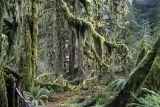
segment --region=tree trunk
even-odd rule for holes
[[[130,75],[130,76],[125,86],[124,85],[124,89],[122,89],[112,102],[109,103],[104,106],[107,107],[125,107],[126,103],[127,103],[129,98],[130,98],[130,92],[135,92],[139,89],[142,84],[142,83],[148,74],[154,60],[156,56],[157,52],[157,50],[160,46],[160,36],[159,36],[156,41],[153,47],[152,48],[152,49],[142,60],[132,72]]]
[[[38,28],[38,4],[37,6],[38,1],[36,0],[30,0],[26,1],[26,6],[27,4],[25,11],[23,31],[24,33],[24,52],[21,59],[21,65],[20,65],[22,69],[21,70],[22,73],[24,78],[23,78],[22,82],[22,86],[24,90],[30,91],[31,90],[33,85],[34,71],[36,71],[36,67],[37,51],[37,44]]]
[[[4,77],[2,68],[0,66],[0,107],[8,107],[8,102],[6,89]]]
[[[75,45],[76,37],[75,36],[75,32],[73,27],[70,28],[72,28],[70,32],[71,32],[70,35],[69,39],[70,37],[69,42],[69,76],[73,76],[74,74],[75,58],[75,47],[76,49]],[[72,78],[73,77],[69,78],[72,79]]]
[[[3,70],[1,67],[0,65],[0,106],[1,107],[8,107],[8,103],[7,96],[6,88],[4,79]],[[4,1],[2,0],[0,2],[0,38],[2,41],[1,37],[2,39],[2,27],[3,23],[2,25],[3,21],[3,17],[4,5]],[[1,46],[2,44],[0,40],[0,57],[2,53],[1,52]],[[2,62],[0,62],[0,64],[1,66]]]
[[[31,44],[32,50],[32,69],[33,75],[36,70],[37,56],[37,45],[38,31],[38,1],[36,0],[32,0],[32,17],[33,19],[32,24],[32,28],[31,26],[32,30],[31,38],[32,40],[32,46]]]
[[[143,83],[142,87],[145,88],[149,89],[156,92],[159,91],[160,87],[160,46],[157,51],[157,54],[152,65],[148,75],[147,76],[144,82]]]

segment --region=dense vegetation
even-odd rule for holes
[[[160,7],[160,0],[0,0],[0,107],[29,107],[38,106],[46,107],[50,106],[83,107],[160,107],[160,22]]]

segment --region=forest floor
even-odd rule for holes
[[[45,106],[35,106],[38,107],[80,107],[80,103],[84,101],[85,103],[86,99],[93,99],[93,95],[96,93],[102,93],[106,91],[106,89],[101,87],[94,87],[96,88],[86,90],[77,88],[71,91],[61,92],[56,92],[52,93],[47,102]]]

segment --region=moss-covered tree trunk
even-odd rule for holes
[[[2,64],[2,62],[0,62],[0,107],[8,107],[8,103],[7,96],[6,88],[4,79],[3,70],[1,66]],[[5,1],[4,0],[0,0],[0,55],[2,55],[1,51],[1,47],[2,43],[1,44],[2,36],[2,27],[3,23],[2,25],[3,21],[3,18],[4,4]]]
[[[6,88],[4,78],[3,71],[0,65],[0,107],[8,107],[8,102]]]
[[[22,84],[22,88],[25,90],[30,91],[32,87],[32,74],[33,76],[32,67],[32,63],[31,59],[32,57],[32,53],[31,48],[32,50],[31,45],[31,35],[28,27],[26,27],[24,33],[25,31],[24,40],[24,44],[25,44],[23,55],[21,61],[22,64],[20,66],[22,67],[21,71],[23,76]],[[28,25],[27,21],[26,24],[27,25]]]
[[[36,0],[28,0],[27,2],[26,0],[26,5],[27,5],[25,9],[24,24],[23,28],[24,36],[24,51],[22,57],[21,65],[22,67],[21,71],[23,75],[22,85],[23,89],[29,91],[31,90],[33,85],[33,81],[34,71],[36,71],[36,66],[37,50],[37,44],[38,28],[38,1]]]
[[[152,65],[148,75],[147,76],[144,82],[143,83],[142,88],[146,88],[151,90],[157,92],[160,90],[160,46],[157,51],[157,54]],[[144,93],[140,93],[138,94],[142,94]]]
[[[32,20],[33,18],[32,23],[32,27],[33,25],[32,31],[33,29],[31,36],[32,42],[32,46],[31,44],[32,48],[32,71],[35,72],[36,71],[36,67],[37,55],[37,45],[38,31],[38,0],[32,0]]]
[[[157,50],[160,46],[160,36],[159,36],[156,41],[150,52],[145,56],[137,66],[131,73],[127,82],[124,88],[125,89],[122,89],[112,102],[109,103],[104,106],[107,107],[117,107],[118,104],[118,107],[125,107],[126,104],[130,98],[130,92],[137,92],[140,87],[148,74],[151,67],[156,56],[157,52]]]

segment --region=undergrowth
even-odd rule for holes
[[[160,92],[158,93],[155,92],[151,90],[149,90],[145,88],[143,88],[143,92],[144,91],[148,93],[143,97],[138,98],[132,93],[133,98],[135,98],[137,102],[136,103],[132,103],[128,104],[128,107],[160,107]]]

